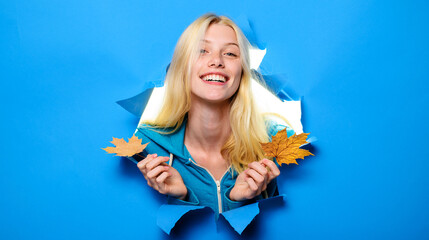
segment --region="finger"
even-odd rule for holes
[[[156,182],[159,184],[164,183],[164,182],[167,178],[168,177],[170,176],[170,173],[166,172],[162,172],[156,179]]]
[[[153,158],[153,154],[148,154],[145,159],[144,159],[137,163],[137,167],[141,169],[145,166],[148,161]]]
[[[247,173],[247,171],[250,169],[245,169],[244,171],[240,173],[237,177],[237,180],[235,181],[244,182],[245,178],[249,177]]]
[[[264,165],[259,162],[253,162],[249,164],[249,168],[254,170],[256,171],[265,178],[268,178],[268,171]]]
[[[156,167],[156,166],[161,165],[168,165],[164,162],[168,161],[169,157],[156,157],[156,158],[147,163],[146,168],[149,171]]]
[[[277,176],[280,175],[280,171],[278,167],[275,163],[274,161],[267,159],[263,159],[262,162],[263,163],[270,168],[270,170],[273,174]]]
[[[249,171],[247,172],[249,176],[253,179],[258,186],[262,186],[264,184],[265,178],[253,169],[249,169]]]
[[[157,155],[155,154],[151,154],[147,156],[144,160],[140,161],[137,165],[140,171],[141,171],[145,178],[146,178],[147,171],[146,167],[147,163],[154,159]]]
[[[266,165],[270,169],[269,174],[269,181],[270,181],[280,175],[280,171],[276,164],[272,161],[267,159],[263,159],[261,162]]]
[[[166,194],[167,192],[167,187],[168,187],[165,183],[166,179],[171,175],[167,172],[164,172],[160,174],[155,180],[157,187],[158,192],[162,194]]]
[[[262,175],[258,172],[251,168],[248,172],[249,176],[251,176],[254,180],[258,187],[258,191],[257,194],[258,194],[264,190],[266,188],[268,180],[268,174],[264,175]],[[259,167],[263,164],[257,163],[259,164],[251,164],[253,165],[252,167],[256,166]],[[266,170],[264,166],[263,168]],[[267,171],[266,172],[267,174]]]
[[[254,192],[258,191],[258,187],[254,180],[251,178],[246,178],[246,182],[248,183],[250,190],[252,190]]]
[[[147,177],[151,179],[151,180],[155,178],[163,172],[168,171],[168,167],[166,166],[158,166],[148,172],[147,175]]]
[[[141,169],[144,169],[146,167],[147,163],[151,161],[152,160],[157,157],[157,154],[148,154],[146,158],[139,162],[138,162],[137,166]]]

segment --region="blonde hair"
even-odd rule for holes
[[[227,159],[235,170],[239,173],[245,169],[249,163],[260,160],[264,158],[264,153],[259,143],[268,141],[267,129],[263,115],[258,112],[251,89],[251,78],[252,74],[250,68],[249,52],[250,44],[247,39],[236,24],[228,18],[224,16],[217,16],[213,14],[207,14],[200,17],[187,27],[179,39],[174,52],[172,60],[165,79],[166,91],[164,101],[161,109],[155,120],[146,123],[156,128],[165,130],[172,129],[171,131],[163,132],[167,134],[175,132],[182,125],[185,118],[191,107],[191,97],[190,80],[192,63],[198,58],[200,41],[204,36],[206,31],[211,24],[222,24],[230,27],[235,31],[240,51],[242,67],[242,76],[240,85],[237,91],[231,99],[230,116],[231,135],[223,146],[221,150],[222,155]]]

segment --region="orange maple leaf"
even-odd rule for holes
[[[288,138],[286,129],[282,129],[284,130],[278,131],[276,135],[272,137],[272,141],[267,143],[260,143],[266,155],[270,157],[275,157],[277,161],[280,165],[284,163],[288,165],[292,163],[298,164],[296,160],[300,158],[304,159],[305,156],[313,155],[310,151],[303,149],[298,148],[307,142],[306,140],[309,133],[294,134]]]
[[[104,150],[109,153],[116,153],[116,156],[131,157],[143,151],[149,143],[143,144],[142,146],[141,142],[143,141],[134,135],[130,138],[128,143],[123,139],[121,137],[121,139],[113,137],[113,140],[110,142],[115,145],[115,147],[111,147],[101,148]]]

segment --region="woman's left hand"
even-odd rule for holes
[[[240,201],[253,198],[261,194],[261,192],[265,190],[268,184],[275,178],[280,175],[280,171],[277,166],[272,160],[264,159],[258,162],[253,162],[249,164],[247,169],[238,175],[235,185],[231,191],[229,196],[232,201]]]

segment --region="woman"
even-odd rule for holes
[[[262,197],[262,193],[270,197],[278,194],[275,178],[281,173],[273,161],[264,158],[264,154],[259,142],[267,142],[272,134],[276,133],[275,125],[269,126],[262,115],[256,109],[250,86],[251,74],[249,66],[249,43],[239,28],[229,18],[208,14],[199,18],[186,29],[178,41],[166,78],[166,96],[160,112],[155,120],[140,126],[135,134],[145,142],[151,142],[145,150],[149,155],[137,165],[150,186],[162,194],[169,195],[169,203],[210,206],[215,212],[220,213],[243,205]]]

